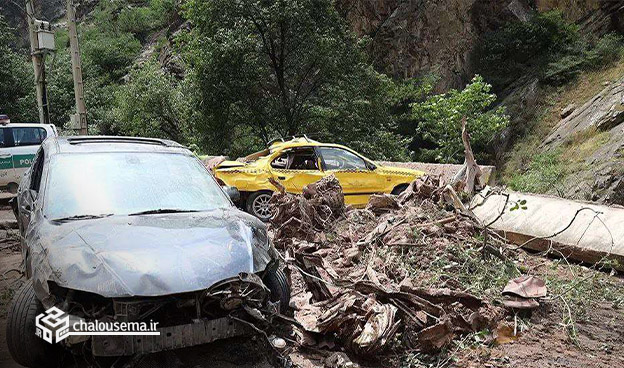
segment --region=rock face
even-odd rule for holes
[[[414,77],[428,72],[435,72],[442,78],[437,90],[445,90],[452,87],[461,87],[472,76],[471,53],[478,38],[484,33],[512,20],[527,20],[530,13],[529,0],[339,0],[336,5],[358,37],[367,36],[371,37],[370,52],[375,64],[379,70],[400,78]]]
[[[581,26],[581,30],[585,33],[601,36],[610,32],[615,32],[624,33],[624,3],[620,0],[602,0],[599,4],[578,21]]]
[[[579,24],[582,32],[593,35],[600,36],[610,32],[624,32],[624,2],[620,0],[535,0],[535,5],[538,11],[560,10],[566,18]]]
[[[624,76],[609,85],[557,124],[542,144],[542,149],[551,150],[574,141],[574,144],[582,145],[586,141],[584,137],[600,134],[603,138],[597,142],[591,153],[586,157],[581,171],[574,173],[574,178],[567,181],[566,194],[571,197],[624,205]]]
[[[3,0],[0,3],[0,12],[6,19],[10,26],[18,30],[21,36],[21,44],[18,46],[27,48],[29,44],[26,19],[24,11],[24,0],[17,0],[13,1]],[[54,24],[59,21],[65,16],[67,0],[34,0],[35,14],[35,18],[42,20],[48,21]],[[74,3],[77,8],[77,16],[80,18],[89,13],[97,4],[100,0],[74,0]]]

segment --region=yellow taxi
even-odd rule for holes
[[[269,181],[270,177],[282,184],[289,193],[301,193],[305,186],[333,173],[343,188],[346,203],[355,207],[365,207],[371,194],[382,193],[400,194],[414,179],[423,176],[424,172],[402,168],[383,166],[342,145],[323,143],[303,137],[286,141],[282,140],[271,142],[266,150],[252,154],[238,161],[223,161],[212,169],[216,177],[224,185],[237,188],[241,194],[241,200],[248,212],[263,220],[268,220],[271,215],[269,200],[276,187]]]

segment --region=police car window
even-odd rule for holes
[[[347,169],[364,170],[368,168],[364,160],[356,155],[344,149],[327,147],[321,147],[319,150],[325,164],[325,168],[328,170],[349,170]]]
[[[13,127],[12,129],[13,133],[14,145],[19,146],[40,145],[45,139],[47,135],[46,131],[42,128],[32,127]]]
[[[6,145],[4,136],[5,132],[5,129],[1,128],[0,129],[0,147],[5,147]]]

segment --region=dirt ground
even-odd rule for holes
[[[468,336],[432,362],[432,367],[520,367],[527,368],[550,367],[607,367],[612,368],[624,366],[624,311],[607,302],[591,306],[584,317],[575,321],[574,326],[577,339],[572,339],[566,329],[571,327],[564,324],[566,313],[553,305],[546,304],[531,316],[518,316],[516,326],[520,337],[508,343],[487,345],[479,342],[477,336]],[[232,367],[265,368],[272,367],[261,352],[261,345],[255,337],[224,340],[206,345],[153,356],[139,366],[151,367],[156,366],[206,368],[227,368]],[[5,331],[6,327],[6,313],[11,294],[24,279],[15,270],[20,269],[21,257],[17,240],[17,230],[0,230],[0,324],[0,368],[19,368],[20,366],[12,360],[7,350]],[[67,367],[79,368],[89,366],[81,361],[68,363]],[[5,217],[10,214],[7,206],[0,207],[0,216]],[[404,359],[404,367],[423,367],[419,364],[411,364],[409,359]],[[382,362],[363,365],[384,367]],[[541,258],[529,257],[534,263]],[[616,274],[613,279],[623,281]]]
[[[624,337],[624,316],[622,310],[613,309],[609,303],[602,303],[592,308],[584,321],[580,321],[575,324],[578,336],[577,341],[572,341],[561,323],[554,322],[561,320],[560,312],[552,310],[547,312],[543,315],[532,318],[532,323],[526,331],[518,340],[491,348],[481,346],[461,351],[456,357],[455,367],[517,367],[530,368],[553,367],[581,367],[588,368],[598,367],[611,368],[624,366],[624,351],[622,344]]]

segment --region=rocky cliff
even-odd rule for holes
[[[370,37],[370,53],[378,69],[400,78],[414,77],[429,72],[436,72],[441,78],[438,90],[445,90],[451,87],[461,87],[474,73],[471,64],[471,52],[480,36],[505,22],[513,20],[526,20],[531,12],[530,2],[525,0],[339,0],[337,6],[357,35]]]
[[[568,171],[568,175],[563,185],[563,193],[569,197],[624,205],[624,77],[609,84],[599,93],[580,106],[570,106],[562,112],[563,116],[569,114],[558,123],[542,143],[542,150],[551,151],[566,145],[588,146],[576,169]]]

